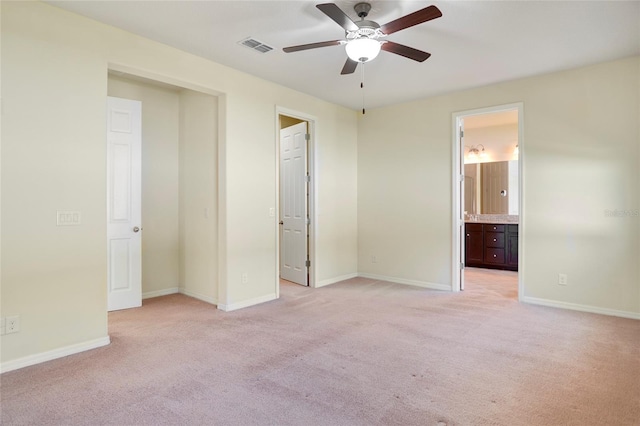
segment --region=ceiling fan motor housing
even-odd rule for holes
[[[364,38],[363,37],[376,39],[385,35],[380,31],[380,25],[373,21],[366,20],[362,20],[354,23],[358,26],[358,30],[354,31],[346,31],[346,39]]]

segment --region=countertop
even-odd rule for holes
[[[477,215],[467,215],[464,223],[494,224],[519,224],[519,215],[497,214],[479,214]],[[475,217],[475,219],[471,219],[471,217]]]
[[[516,220],[515,222],[511,221],[491,220],[465,220],[465,223],[472,224],[513,224],[517,225],[519,224]]]

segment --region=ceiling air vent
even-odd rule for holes
[[[238,42],[238,43],[244,46],[262,53],[266,53],[274,49],[273,48],[273,47],[267,45],[257,40],[250,37]]]

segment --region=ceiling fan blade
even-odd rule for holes
[[[416,61],[422,62],[429,58],[431,54],[426,52],[409,47],[408,46],[389,41],[385,42],[387,43],[382,43],[381,49],[391,53],[397,54]]]
[[[385,35],[388,35],[401,30],[441,17],[442,15],[441,11],[435,6],[433,5],[404,16],[381,26],[380,29]]]
[[[288,53],[318,48],[325,47],[333,46],[342,44],[342,40],[332,40],[334,41],[329,41],[313,43],[294,46],[287,47],[283,48],[284,52]]]
[[[358,63],[357,61],[353,61],[352,59],[348,58],[347,57],[347,61],[345,63],[341,72],[341,75],[351,74],[352,73],[356,70]]]
[[[331,19],[335,21],[339,25],[347,31],[356,31],[360,28],[335,4],[331,3],[317,4],[316,7],[320,10]]]

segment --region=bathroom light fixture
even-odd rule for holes
[[[485,154],[485,149],[484,145],[480,144],[476,145],[478,146],[472,146],[469,148],[468,155],[473,157],[484,156]]]
[[[377,57],[381,49],[381,43],[377,40],[366,37],[360,37],[347,42],[345,49],[348,56],[353,61],[362,63],[367,62]]]

